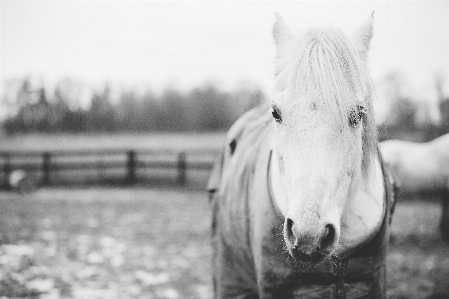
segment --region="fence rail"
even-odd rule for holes
[[[40,172],[41,182],[42,185],[48,185],[52,184],[52,177],[59,172],[64,171],[69,171],[98,170],[100,173],[108,170],[124,170],[122,179],[128,184],[133,184],[138,181],[139,171],[150,171],[154,169],[176,170],[177,174],[176,180],[180,184],[186,184],[187,180],[187,173],[189,169],[207,171],[211,169],[215,158],[218,152],[213,150],[205,150],[201,149],[176,151],[171,149],[149,150],[134,150],[103,150],[91,151],[93,150],[47,151],[43,152],[31,151],[0,152],[0,160],[2,164],[1,172],[5,186],[9,186],[8,179],[13,171],[18,170],[23,170],[27,172]]]

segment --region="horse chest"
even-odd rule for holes
[[[221,200],[220,211],[217,215],[219,224],[214,246],[217,254],[215,258],[215,278],[220,286],[216,287],[221,295],[216,298],[264,298],[330,298],[334,299],[349,298],[381,298],[385,292],[384,278],[385,268],[386,243],[388,238],[388,227],[386,218],[378,234],[365,247],[360,248],[349,257],[342,260],[334,259],[326,261],[318,265],[303,264],[293,260],[284,248],[284,243],[282,233],[283,218],[274,207],[266,182],[266,174],[256,168],[253,179],[257,184],[248,185],[248,192],[241,192],[250,196],[230,200]],[[264,159],[269,155],[262,155],[257,165],[263,165]]]
[[[251,250],[254,254],[254,261],[255,273],[259,288],[259,298],[342,298],[382,298],[384,291],[384,285],[386,246],[388,233],[386,220],[376,237],[365,246],[352,253],[349,257],[342,259],[333,258],[318,265],[305,264],[294,261],[284,249],[283,238],[279,232],[283,221],[275,211],[270,213],[270,204],[258,202],[260,208],[265,207],[264,217],[254,219],[253,227],[254,231]]]

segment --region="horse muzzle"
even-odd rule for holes
[[[315,263],[319,262],[331,254],[337,240],[335,227],[331,224],[324,225],[322,229],[316,230],[316,226],[313,231],[311,230],[303,230],[290,219],[286,216],[284,226],[284,239],[288,250],[291,256],[296,260],[307,262]]]

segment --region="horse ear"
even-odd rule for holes
[[[293,35],[291,30],[280,15],[280,14],[276,12],[275,15],[275,21],[272,32],[278,54],[287,41],[291,39]]]
[[[374,11],[373,11],[368,19],[357,29],[356,29],[352,35],[352,40],[354,41],[355,45],[355,46],[363,60],[366,60],[368,51],[370,46],[370,42],[373,34],[373,23]]]

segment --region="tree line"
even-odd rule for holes
[[[225,130],[244,112],[266,100],[262,91],[257,87],[251,84],[243,85],[232,91],[224,91],[213,84],[205,84],[185,92],[173,87],[167,87],[159,95],[149,90],[142,94],[138,94],[133,90],[126,90],[119,93],[118,99],[111,99],[111,88],[106,84],[100,92],[92,92],[89,108],[81,108],[79,92],[76,84],[69,80],[62,81],[56,85],[54,92],[49,93],[45,87],[32,88],[30,80],[26,78],[20,82],[17,92],[9,93],[9,99],[3,98],[4,107],[9,107],[8,115],[3,123],[4,131],[8,134],[37,132],[42,133],[139,132],[166,131],[208,131]]]
[[[439,136],[449,133],[449,95],[445,94],[443,88],[445,81],[443,74],[440,73],[433,76],[433,96],[436,103],[436,111],[432,111],[432,104],[425,101],[420,101],[419,96],[411,94],[407,89],[411,87],[407,83],[407,76],[399,72],[391,72],[384,77],[381,83],[385,90],[383,95],[390,104],[384,123],[378,129],[380,140],[391,139],[402,139],[414,141],[429,141]]]
[[[29,78],[24,78],[2,95],[2,107],[7,110],[6,117],[2,123],[3,129],[7,134],[24,133],[72,133],[159,132],[220,131],[227,130],[238,117],[253,107],[268,101],[259,87],[251,84],[243,84],[231,91],[224,91],[213,84],[205,84],[187,91],[181,91],[174,87],[168,87],[158,94],[149,89],[145,92],[139,93],[131,89],[112,94],[110,87],[106,83],[100,91],[92,92],[89,98],[90,105],[82,108],[80,86],[75,81],[64,79],[57,83],[53,91],[49,91],[43,86],[32,84]],[[443,93],[443,76],[435,76],[435,88],[438,104],[439,122],[432,119],[429,106],[408,94],[405,87],[406,75],[397,72],[388,74],[381,83],[386,93],[378,96],[387,98],[390,106],[384,122],[379,128],[379,136],[381,140],[389,138],[401,138],[407,135],[416,135],[412,139],[426,141],[449,132],[449,97]]]

